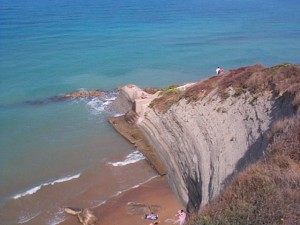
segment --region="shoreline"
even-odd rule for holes
[[[166,175],[167,171],[157,154],[145,137],[143,133],[135,124],[136,121],[143,112],[137,113],[131,110],[129,110],[125,115],[117,117],[109,117],[108,121],[116,131],[128,141],[139,149],[143,154],[147,160],[149,166],[153,168],[160,176],[149,180],[126,191],[118,194],[109,199],[103,204],[91,209],[98,220],[94,225],[103,224],[110,224],[115,225],[119,224],[126,225],[145,225],[150,224],[153,222],[158,222],[158,224],[175,224],[178,218],[175,216],[179,209],[184,209],[169,185]],[[138,101],[137,96],[141,96],[141,93],[146,93],[134,85],[128,85],[123,87],[124,90],[121,89],[119,94],[120,104],[125,101],[121,97],[125,98],[128,103]],[[67,219],[61,224],[64,225],[71,225],[80,224],[79,219],[73,215],[68,215]],[[144,219],[145,214],[149,214],[152,212],[158,215],[158,220],[154,221]],[[155,96],[154,94],[151,98],[147,96],[147,102]],[[132,108],[131,103],[126,107]],[[139,104],[133,104],[137,107]]]
[[[138,117],[138,115],[134,112],[130,110],[124,115],[116,117],[109,117],[108,121],[116,131],[128,141],[132,144],[136,146],[139,150],[145,157],[147,160],[149,165],[155,170],[156,170],[159,175],[165,175],[167,174],[167,170],[164,165],[162,161],[143,133],[138,126],[135,125],[135,122],[131,122],[127,121],[130,120],[135,121]]]
[[[150,210],[158,214],[160,219],[156,220],[161,224],[173,224],[176,220],[175,213],[183,207],[178,200],[170,188],[166,176],[155,178],[135,188],[129,190],[121,194],[110,199],[104,204],[92,209],[98,220],[96,225],[104,224],[113,225],[121,224],[124,225],[148,225],[152,221],[144,219],[144,215],[150,212]],[[80,223],[76,216],[68,215],[67,218],[61,225],[75,225]]]

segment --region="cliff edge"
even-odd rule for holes
[[[258,160],[264,155],[269,143],[268,134],[275,121],[292,116],[297,112],[300,100],[299,85],[300,67],[288,64],[283,64],[275,67],[268,68],[258,65],[231,70],[220,76],[215,76],[206,80],[177,87],[170,87],[153,95],[148,96],[141,101],[141,95],[132,98],[132,94],[128,98],[128,91],[121,89],[125,94],[120,93],[123,103],[125,98],[128,104],[126,109],[135,114],[132,124],[141,131],[143,135],[158,157],[165,168],[171,188],[181,201],[186,205],[188,210],[196,212],[203,206],[210,202],[224,190],[231,182],[235,175]]]

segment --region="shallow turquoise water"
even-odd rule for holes
[[[81,173],[77,181],[92,174],[107,178],[103,171],[109,171],[114,175],[110,182],[116,192],[154,176],[144,165],[141,173],[136,175],[136,180],[125,182],[119,173],[105,167],[105,163],[116,160],[121,160],[133,151],[133,147],[121,138],[107,123],[107,115],[113,115],[106,106],[110,101],[101,102],[94,100],[68,101],[35,105],[25,102],[37,100],[43,101],[51,97],[81,89],[99,89],[116,96],[112,93],[118,86],[134,83],[142,87],[163,87],[169,85],[201,80],[214,74],[217,65],[228,69],[259,63],[270,66],[285,62],[300,64],[300,2],[296,0],[281,1],[273,0],[264,2],[255,0],[238,1],[234,0],[212,1],[194,0],[186,2],[177,0],[156,0],[152,1],[122,0],[111,1],[105,0],[40,1],[28,0],[0,0],[0,191],[0,216],[14,210],[18,212],[8,217],[5,224],[26,223],[34,224],[34,217],[40,223],[56,224],[58,220],[46,219],[35,211],[31,211],[17,201],[33,201],[35,194],[29,194],[19,199],[11,200],[13,196],[24,193],[32,188]],[[39,203],[43,211],[55,211],[56,204],[45,208],[45,197],[39,197]],[[41,189],[55,195],[61,184],[56,182],[52,190],[47,190],[48,186]],[[75,191],[66,201],[75,201],[80,194]],[[99,199],[106,199],[113,193],[103,192]],[[87,191],[91,186],[82,184],[78,185]]]

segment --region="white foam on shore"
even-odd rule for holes
[[[102,201],[101,201],[94,205],[92,208],[95,208],[100,206],[106,203],[107,201],[108,200],[104,200]]]
[[[57,213],[56,213],[54,217],[46,222],[47,225],[56,225],[60,224],[66,220],[66,217],[64,213],[64,209],[62,208],[61,207]],[[148,179],[133,186],[118,192],[110,197],[110,198],[114,198],[126,192],[139,187],[144,184],[156,178],[161,177],[158,175],[151,177]],[[32,214],[24,215],[20,217],[18,223],[21,224],[26,223],[38,216],[40,213],[39,211],[38,213]],[[95,208],[107,203],[108,200],[102,200],[102,201],[91,207],[91,208]],[[55,181],[47,184],[54,184],[58,182],[56,181],[60,181],[64,179],[59,179]]]
[[[148,179],[144,181],[129,188],[125,189],[121,191],[119,191],[115,194],[110,197],[109,199],[101,201],[101,202],[92,207],[93,208],[95,208],[107,203],[109,200],[110,199],[114,198],[120,195],[125,192],[129,191],[129,190],[137,188],[146,183],[156,178],[161,177],[158,175],[151,177]]]
[[[65,211],[64,213],[64,208],[59,208],[59,210],[55,215],[55,216],[45,223],[48,225],[56,225],[61,223],[65,221],[67,217],[66,216]]]
[[[70,176],[63,177],[55,180],[51,182],[47,182],[39,185],[28,190],[19,194],[17,194],[11,198],[16,199],[18,199],[25,196],[34,194],[35,193],[41,189],[43,187],[51,185],[56,185],[54,184],[66,182],[71,180],[79,178],[81,175],[81,173],[78,173],[78,174]]]
[[[57,225],[65,221],[66,219],[66,217],[61,217],[57,215],[58,216],[55,216],[54,220],[51,221],[46,224],[50,225]]]
[[[119,195],[132,189],[133,189],[137,188],[146,183],[147,183],[152,180],[156,178],[160,177],[160,175],[156,175],[156,176],[151,177],[148,179],[142,182],[131,187],[121,191],[119,191],[114,195],[113,196],[113,197],[117,197]]]
[[[37,212],[35,213],[28,213],[25,215],[20,216],[17,223],[21,224],[26,223],[31,220],[38,216],[40,213],[41,212]]]
[[[130,155],[127,155],[123,161],[115,162],[111,162],[107,163],[110,164],[116,167],[119,166],[124,166],[130,164],[135,163],[141,160],[145,159],[145,156],[144,158],[143,154],[136,150],[137,151],[133,151],[135,152],[128,154]]]

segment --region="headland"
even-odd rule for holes
[[[120,95],[123,103],[126,102],[128,111],[123,116],[110,119],[111,124],[126,138],[135,144],[147,141],[147,148],[139,147],[143,153],[155,155],[159,164],[149,158],[150,164],[155,167],[165,166],[168,181],[173,192],[189,212],[199,213],[202,209],[216,200],[233,182],[239,175],[255,164],[259,164],[261,160],[265,160],[270,151],[269,147],[275,139],[270,139],[277,124],[284,120],[292,119],[298,121],[299,97],[300,84],[299,80],[300,74],[300,66],[288,64],[282,64],[269,68],[259,65],[244,67],[229,71],[220,76],[214,76],[206,80],[190,84],[171,86],[154,94],[144,93],[145,91],[133,85],[120,88]],[[128,129],[128,125],[123,126],[122,124],[128,124],[135,129]],[[299,181],[299,175],[296,179]]]

